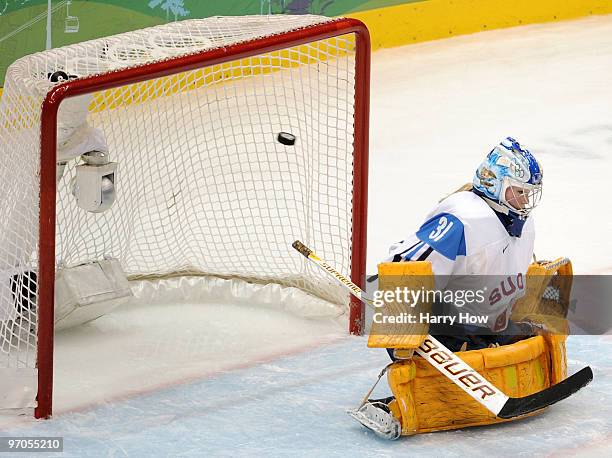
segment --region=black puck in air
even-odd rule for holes
[[[50,81],[54,83],[69,81],[69,77],[67,73],[63,71],[59,70],[48,75]]]
[[[60,83],[64,82],[78,78],[78,76],[73,74],[69,74],[64,71],[60,70],[59,70],[52,73],[48,73],[47,75],[49,80],[53,83]]]
[[[290,146],[294,145],[296,140],[296,136],[290,133],[286,132],[279,132],[277,138],[278,142],[282,144]]]

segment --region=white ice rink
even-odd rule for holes
[[[187,319],[168,328],[164,318],[177,320],[178,307],[164,306],[141,324],[162,334],[185,352],[177,359],[150,340],[135,349],[129,336],[121,335],[123,319],[135,311],[121,310],[89,325],[58,335],[55,418],[39,422],[26,418],[0,419],[0,435],[65,437],[65,457],[106,456],[314,456],[608,456],[612,454],[612,336],[575,336],[568,340],[568,366],[571,373],[588,364],[594,369],[594,382],[578,394],[536,417],[502,425],[420,435],[389,442],[378,439],[343,412],[359,403],[388,359],[385,351],[367,349],[365,338],[347,337],[344,324],[334,320],[306,320],[278,310],[228,304],[203,306],[201,313],[209,324],[205,335]],[[500,139],[510,134],[529,147],[543,163],[545,172],[544,199],[536,211],[536,252],[539,258],[571,257],[575,273],[612,273],[612,217],[609,212],[609,173],[612,167],[612,15],[568,22],[507,29],[381,51],[373,55],[372,75],[368,271],[372,272],[390,244],[415,230],[435,201],[470,180],[476,165]],[[169,372],[168,379],[123,380],[120,367],[122,354],[133,353],[138,360],[153,354],[161,358],[150,373]],[[69,362],[75,343],[90,355],[99,372],[100,388]],[[178,377],[172,377],[172,359],[192,362]],[[123,339],[106,348],[115,335]],[[384,385],[375,394],[385,395]]]

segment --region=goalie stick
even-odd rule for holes
[[[415,351],[420,356],[427,361],[461,389],[499,418],[508,419],[528,414],[544,408],[564,399],[576,392],[589,383],[593,377],[592,369],[587,366],[561,382],[536,393],[520,398],[513,398],[506,395],[432,336],[428,335]],[[301,242],[296,240],[292,245],[298,252],[332,276],[355,296],[368,306],[374,309],[374,304],[365,294],[363,290],[319,257]]]

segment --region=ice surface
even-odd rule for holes
[[[142,326],[164,334],[184,351],[168,355],[152,341],[124,329],[135,310],[123,310],[81,328],[58,336],[57,376],[76,381],[77,391],[56,382],[56,415],[51,421],[37,422],[27,417],[0,420],[0,435],[65,436],[65,456],[399,456],[608,456],[612,450],[612,336],[578,336],[568,339],[569,373],[590,364],[594,371],[593,384],[541,415],[509,424],[421,435],[390,442],[380,440],[349,418],[343,411],[358,404],[388,360],[385,351],[366,349],[365,338],[342,336],[346,329],[332,320],[304,320],[273,309],[251,309],[243,305],[189,305],[182,310],[161,305],[143,318]],[[371,273],[390,243],[413,231],[437,199],[469,180],[480,159],[503,137],[511,134],[530,147],[543,163],[545,171],[544,200],[535,213],[537,230],[536,252],[540,258],[570,256],[578,273],[612,272],[612,219],[606,210],[612,141],[612,84],[612,15],[556,24],[529,26],[380,51],[373,56],[368,264]],[[122,358],[129,354],[160,357],[153,368],[145,365],[140,379],[128,380],[121,368]],[[69,364],[76,356],[75,342],[95,362],[86,368]],[[207,334],[199,333],[193,318],[206,311]],[[84,380],[95,367],[105,388]],[[194,363],[190,366],[172,367],[171,360]],[[387,389],[382,382],[375,394],[385,396]]]
[[[143,456],[386,456],[521,456],[580,455],[605,456],[610,449],[612,408],[609,401],[612,388],[609,353],[612,349],[612,340],[608,337],[570,337],[568,348],[570,374],[586,364],[591,364],[594,371],[594,382],[578,394],[554,406],[539,416],[507,424],[414,436],[390,442],[379,439],[351,419],[344,411],[356,405],[367,391],[388,359],[385,352],[365,349],[365,338],[349,337],[343,340],[302,354],[216,375],[206,379],[82,411],[58,415],[52,420],[3,430],[1,434],[65,436],[65,456]],[[375,392],[383,397],[386,393],[383,386]]]

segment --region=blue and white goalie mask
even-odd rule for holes
[[[502,213],[519,216],[525,219],[541,200],[543,171],[541,165],[527,149],[522,147],[514,138],[507,137],[489,153],[487,157],[478,168],[473,179],[473,186],[477,193],[498,204],[500,208],[494,208]]]

